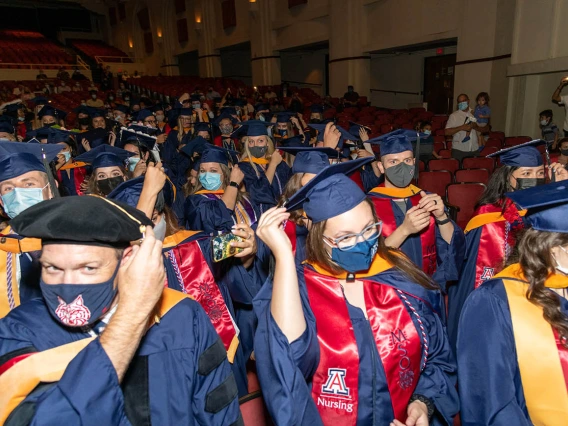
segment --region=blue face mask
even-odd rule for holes
[[[429,136],[430,134],[431,136],[431,130],[424,130],[423,133]]]
[[[1,197],[3,202],[3,208],[7,215],[12,219],[25,210],[43,201],[43,190],[47,185],[42,188],[15,188],[11,191]]]
[[[205,172],[199,174],[199,180],[203,187],[207,190],[216,190],[220,188],[222,184],[221,175],[222,174],[216,173]]]
[[[366,271],[369,269],[378,248],[378,239],[372,239],[371,241],[367,240],[362,241],[356,244],[354,247],[347,251],[343,251],[336,247],[332,247],[331,260],[341,267],[344,270],[348,272],[354,273],[362,271]]]
[[[71,158],[71,153],[70,151],[66,151],[62,153],[64,156],[65,162],[68,162]]]
[[[42,294],[51,314],[61,323],[66,326],[73,327],[81,327],[92,325],[108,312],[117,293],[114,283],[120,264],[120,260],[112,277],[108,280],[104,282],[96,284],[47,284],[40,278],[40,286]]]
[[[458,104],[458,108],[459,110],[464,111],[468,109],[469,105],[469,103],[467,102],[461,102],[459,103]]]
[[[130,172],[133,172],[140,160],[140,158],[136,158],[130,157],[128,160],[128,168]]]

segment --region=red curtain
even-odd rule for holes
[[[118,9],[119,19],[120,21],[124,21],[126,18],[126,8],[125,3],[121,2],[119,2],[118,5]]]
[[[117,18],[116,11],[117,13],[116,7],[109,7],[108,14],[109,12],[109,18],[110,24],[111,26],[115,26],[117,23]]]
[[[153,42],[152,32],[147,32],[145,33],[144,34],[144,38],[145,52],[148,54],[152,54],[154,49]]]
[[[236,13],[235,0],[226,0],[222,2],[222,12],[223,28],[226,29],[231,28],[236,26]]]
[[[291,8],[300,5],[309,3],[308,2],[308,0],[288,0],[288,7]]]
[[[146,31],[150,29],[150,21],[148,8],[145,8],[140,10],[137,14],[140,26],[143,31]]]
[[[185,0],[175,0],[175,13],[178,14],[179,14],[185,11],[186,9],[186,7]]]
[[[185,18],[177,20],[177,27],[178,39],[179,43],[184,43],[188,41],[188,33],[187,20],[188,19]]]

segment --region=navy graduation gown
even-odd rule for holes
[[[165,167],[171,167],[172,162],[173,162],[180,144],[178,140],[178,132],[177,128],[170,131],[164,143],[159,145],[160,156],[162,162]],[[186,144],[191,138],[191,133],[188,133],[183,136],[181,144]]]
[[[437,268],[432,278],[441,288],[444,293],[446,292],[446,283],[449,281],[456,281],[459,277],[459,272],[463,262],[465,250],[465,239],[463,231],[452,221],[454,227],[454,231],[451,240],[449,244],[443,239],[437,225],[435,230],[436,238],[436,248]],[[421,239],[419,234],[415,234],[408,237],[399,248],[422,270],[423,259]],[[404,222],[405,215],[395,202],[391,200],[391,205],[397,228]],[[369,193],[369,197],[393,198],[391,197],[386,197],[376,193]],[[411,200],[406,198],[406,210],[408,211],[412,206]]]
[[[69,364],[59,382],[36,388],[23,402],[32,402],[29,425],[65,424],[70,425],[123,425],[150,424],[221,425],[239,424],[240,417],[235,385],[228,361],[224,360],[209,371],[198,368],[219,348],[219,338],[204,311],[195,301],[188,299],[177,304],[155,325],[144,336],[122,384],[118,383],[115,370],[98,338],[89,343]],[[79,328],[64,327],[50,315],[43,299],[35,299],[12,311],[8,316],[0,321],[0,357],[10,358],[27,349],[45,351],[90,336]],[[211,408],[212,393],[222,391],[225,381],[235,391]]]
[[[369,165],[364,166],[359,169],[362,182],[364,187],[364,191],[367,192],[371,191],[374,188],[380,185],[384,180],[384,176],[377,177],[372,167],[369,163]]]
[[[502,279],[495,279],[485,283],[477,289],[473,291],[464,304],[460,320],[457,344],[460,398],[462,403],[461,416],[462,426],[485,425],[489,424],[500,425],[532,426],[527,409],[518,362],[510,310],[504,285]],[[568,316],[568,301],[559,296],[562,313]]]
[[[281,425],[321,425],[322,421],[311,393],[311,379],[319,363],[320,352],[316,330],[317,324],[309,303],[302,265],[298,270],[301,300],[307,327],[302,336],[290,344],[270,314],[270,302],[272,294],[272,283],[269,279],[255,299],[255,311],[260,319],[255,339],[255,350],[258,374],[265,401],[275,423]],[[414,393],[428,397],[434,402],[437,410],[430,425],[450,425],[459,408],[457,393],[455,389],[456,373],[455,363],[440,316],[432,307],[442,307],[439,293],[425,290],[409,281],[399,272],[390,269],[367,279],[383,283],[416,295],[420,298],[412,300],[412,305],[419,313],[426,326],[430,346],[427,364],[420,376]],[[362,311],[346,302],[353,327],[360,361],[359,374],[357,425],[388,425],[394,418],[393,410],[384,370],[375,343],[371,328]],[[413,316],[414,325],[419,327]]]
[[[272,183],[269,182],[262,167],[256,163],[255,166],[258,172],[258,176],[254,169],[248,160],[239,162],[239,168],[244,172],[244,184],[253,204],[259,207],[260,211],[263,212],[276,205],[291,175],[291,169],[283,160],[277,167]]]

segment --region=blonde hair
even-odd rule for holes
[[[192,186],[189,179],[187,181],[183,186],[183,190],[186,197],[194,195],[199,191],[204,189],[199,179],[199,169],[198,171],[198,175],[196,178],[196,182],[195,186]],[[220,167],[222,174],[222,187],[218,189],[226,189],[229,185],[230,181],[230,177],[231,171],[228,166],[220,163],[217,163]],[[237,202],[240,202],[246,193],[239,190],[237,193]]]
[[[177,129],[178,133],[177,134],[178,144],[182,144],[183,137],[187,134],[184,134],[184,128],[182,122],[182,116],[180,115],[177,120]],[[191,121],[191,125],[188,129],[187,135],[188,134],[193,134],[193,128],[195,121],[195,115],[191,115],[193,116],[190,116]]]
[[[242,149],[241,153],[241,157],[240,161],[244,161],[247,159],[256,173],[257,177],[260,176],[259,171],[256,164],[252,160],[253,156],[250,152],[248,145],[249,137],[245,135],[241,140]],[[275,152],[275,145],[273,139],[267,135],[262,135],[266,137],[267,142],[267,146],[266,159],[270,160],[271,155]]]

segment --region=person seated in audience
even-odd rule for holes
[[[98,98],[98,96],[97,91],[91,89],[90,93],[90,97],[91,98],[86,101],[87,106],[95,108],[100,108],[104,107],[104,102],[103,100]]]
[[[560,138],[557,143],[558,152],[550,153],[550,159],[551,163],[557,162],[565,166],[565,168],[568,164],[568,138]]]
[[[557,126],[552,122],[553,118],[553,114],[552,110],[548,109],[540,112],[539,117],[539,126],[540,124],[542,138],[550,144],[552,144],[552,149],[555,150],[557,149],[559,131]]]
[[[294,128],[298,130],[298,135],[304,136],[304,127],[308,127],[300,124],[299,118],[302,115],[291,112],[282,112],[273,117],[271,121],[272,123],[276,123],[275,131],[273,136],[277,144],[282,140],[293,137],[296,135]]]
[[[347,106],[356,106],[358,103],[360,97],[358,93],[354,91],[354,87],[350,84],[347,89],[347,91],[343,96],[344,104]]]
[[[57,76],[58,79],[66,81],[67,80],[70,78],[69,73],[62,67],[60,67],[58,71]]]
[[[451,220],[441,197],[434,193],[427,193],[412,184],[416,166],[411,141],[416,138],[416,132],[409,130],[398,130],[371,140],[368,143],[380,143],[380,161],[378,165],[381,173],[385,175],[384,183],[370,191],[369,196],[375,208],[376,213],[383,223],[382,230],[387,246],[400,249],[421,269],[441,287],[442,291],[446,292],[446,282],[458,279],[464,253],[464,235],[462,230]]]
[[[278,97],[278,96],[273,90],[272,86],[268,86],[267,90],[264,95],[264,97],[267,101],[271,101],[270,100]]]
[[[250,120],[243,123],[237,130],[233,132],[233,136],[241,137],[241,142],[242,149],[239,168],[244,174],[244,187],[250,196],[253,204],[262,212],[275,205],[281,195],[290,176],[291,169],[283,160],[279,151],[275,149],[273,140],[268,135],[267,126],[271,124],[255,120]]]
[[[434,147],[434,138],[432,134],[432,127],[431,122],[427,121],[421,121],[418,126],[417,130],[427,136],[425,139],[421,139],[420,144],[420,159],[426,163],[431,159],[440,159],[442,158],[439,154],[435,152]],[[412,144],[414,152],[416,151],[416,142],[414,140]]]
[[[468,297],[463,307],[459,325],[457,353],[461,410],[461,423],[469,425],[563,425],[568,417],[568,393],[566,385],[568,366],[568,232],[565,222],[568,212],[568,197],[564,181],[506,194],[516,205],[527,210],[524,218],[528,228],[519,241],[517,254],[505,269],[485,282]]]
[[[78,92],[83,90],[80,82],[77,81],[73,86],[72,89],[73,92]]]
[[[231,137],[235,125],[239,122],[228,111],[224,111],[216,118],[213,124],[219,128],[221,134],[216,136],[213,141],[214,145],[220,147],[231,150],[236,151],[237,149],[238,138]]]
[[[15,218],[27,209],[45,200],[52,198],[56,194],[57,188],[49,184],[49,175],[51,171],[46,168],[43,161],[43,154],[48,162],[52,161],[63,148],[58,145],[46,145],[42,146],[36,143],[17,143],[5,141],[0,141],[0,204],[4,215],[10,219],[6,227],[1,231],[2,239],[0,246],[0,269],[9,273],[0,274],[0,319],[5,316],[20,304],[40,296],[40,292],[38,280],[41,267],[38,262],[41,245],[38,240],[28,239],[22,239],[14,231],[10,225],[11,220]]]
[[[303,113],[303,104],[304,106],[303,100],[302,100],[297,92],[293,92],[288,103],[287,108],[289,111],[297,113]]]
[[[348,177],[331,171],[342,164],[325,168],[289,200],[288,210],[301,209],[311,224],[306,243],[306,263],[296,264],[291,243],[282,227],[291,214],[284,208],[271,208],[260,217],[257,235],[271,249],[275,259],[274,273],[255,298],[255,310],[259,322],[255,337],[255,353],[259,379],[265,402],[275,424],[410,425],[451,424],[460,407],[456,388],[456,366],[438,310],[443,305],[439,287],[403,254],[386,245],[381,231],[382,223],[363,191]]]
[[[74,70],[71,77],[72,80],[87,80],[87,77],[80,72],[78,68],[79,67],[74,67]]]
[[[209,100],[213,100],[216,98],[220,98],[221,96],[211,85],[208,89],[206,96],[206,99]]]
[[[105,197],[123,182],[128,180],[131,176],[126,166],[128,158],[134,155],[133,153],[128,151],[105,144],[103,144],[86,152],[76,157],[76,161],[85,163],[90,165],[92,170],[88,183],[87,193]]]
[[[40,69],[38,74],[36,76],[36,80],[48,79],[46,78],[48,78],[44,71]]]
[[[478,288],[501,271],[516,247],[518,234],[525,228],[523,218],[525,212],[507,197],[506,193],[523,190],[545,184],[545,176],[556,181],[568,180],[568,172],[561,164],[553,163],[549,169],[545,170],[542,156],[536,147],[545,143],[540,139],[523,144],[503,149],[487,157],[500,159],[501,166],[494,171],[485,190],[475,206],[475,214],[466,227],[466,257],[457,284],[450,286],[448,292],[448,333],[453,346],[456,342],[458,330],[458,323],[464,303],[471,292]]]
[[[137,70],[135,70],[133,75],[132,78],[137,79],[141,78],[141,76],[139,74]]]
[[[107,425],[153,423],[173,424],[182,419],[188,424],[242,424],[237,397],[237,385],[219,337],[202,307],[185,294],[164,288],[166,276],[161,242],[155,238],[152,221],[142,212],[128,205],[95,197],[65,197],[47,201],[27,210],[14,223],[14,229],[22,235],[41,239],[43,246],[42,254],[41,297],[20,306],[0,322],[0,358],[11,363],[3,365],[3,378],[16,377],[2,391],[2,422],[23,419],[29,423],[81,424],[85,419]]]
[[[71,91],[71,87],[69,86],[65,80],[61,80],[59,85],[57,88],[57,93],[61,94],[62,93]]]
[[[477,132],[477,127],[469,105],[469,97],[465,94],[461,94],[457,97],[458,109],[450,115],[446,124],[445,133],[446,136],[452,136],[452,157],[457,159],[461,162],[463,158],[477,156],[481,145],[482,147],[485,141],[478,141]]]

